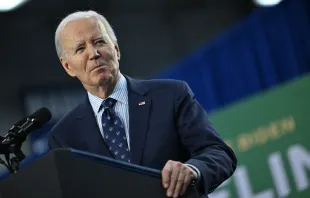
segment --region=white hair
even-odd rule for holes
[[[55,35],[55,41],[56,51],[59,58],[62,57],[66,58],[65,57],[65,55],[63,47],[61,40],[61,34],[64,28],[69,22],[80,19],[92,17],[96,17],[97,19],[98,20],[102,22],[107,30],[107,32],[111,39],[114,43],[117,43],[117,39],[115,35],[114,31],[109,23],[106,19],[105,17],[98,13],[90,10],[91,11],[79,11],[72,13],[68,15],[61,21],[56,30]]]

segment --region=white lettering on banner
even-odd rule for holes
[[[268,178],[252,178],[253,184],[251,183],[249,174],[246,166],[241,166],[239,165],[234,174],[231,178],[218,187],[219,188],[208,196],[211,198],[231,198],[235,197],[242,198],[282,198],[292,196],[292,190],[296,184],[297,193],[305,190],[309,190],[310,182],[309,174],[310,166],[310,154],[306,148],[301,145],[298,144],[290,146],[287,154],[290,164],[294,179],[295,180],[290,182],[288,175],[289,170],[285,170],[285,168],[282,156],[280,152],[271,153],[268,157],[268,164],[274,186],[263,191],[259,192],[253,192],[253,186],[256,184],[255,179],[263,179],[268,180]],[[233,187],[238,195],[233,195],[231,191]],[[262,170],[262,175],[267,175],[266,169]],[[293,181],[295,184],[294,186],[289,184],[293,184]]]
[[[279,198],[286,197],[290,194],[291,190],[289,184],[289,180],[284,168],[282,157],[280,152],[276,152],[276,153],[271,154],[268,159],[269,168],[271,172],[272,176],[276,189],[277,194]]]
[[[252,187],[249,180],[247,171],[245,167],[244,166],[237,168],[234,174],[234,178],[235,184],[237,188],[237,193],[239,198],[274,198],[274,193],[272,189],[269,189],[262,192],[260,192],[255,195],[252,191]]]
[[[292,170],[296,184],[296,186],[299,191],[303,191],[309,187],[309,179],[307,175],[306,168],[310,171],[310,155],[308,151],[300,145],[295,145],[291,147],[290,147],[288,151],[288,159],[289,159]]]
[[[230,192],[229,194],[228,190],[221,190],[219,191],[214,192],[208,196],[210,197],[208,198],[230,198]]]

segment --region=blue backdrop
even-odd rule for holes
[[[202,47],[168,69],[157,75],[156,78],[169,78],[185,80],[190,85],[198,100],[207,111],[211,111],[240,99],[298,76],[310,70],[310,27],[309,16],[310,4],[308,0],[285,0],[276,7],[266,8],[259,8],[247,18],[225,33],[210,43],[206,44]]]

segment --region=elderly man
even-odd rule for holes
[[[152,168],[162,170],[162,183],[167,192],[167,197],[177,197],[185,192],[189,185],[194,182],[201,195],[207,195],[223,182],[231,176],[236,168],[237,161],[234,153],[223,141],[209,122],[205,111],[196,100],[191,90],[185,82],[174,80],[136,80],[122,74],[119,69],[120,51],[116,37],[112,28],[103,16],[93,11],[72,13],[62,20],[56,31],[55,39],[56,49],[61,63],[66,72],[72,77],[79,79],[87,93],[84,101],[66,115],[54,126],[49,135],[49,145],[51,149],[68,147],[85,151]]]

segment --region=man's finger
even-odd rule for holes
[[[174,191],[178,178],[178,174],[179,176],[180,169],[182,165],[180,162],[175,162],[177,163],[173,163],[172,169],[172,173],[170,177],[170,182],[169,187],[167,191],[167,196],[169,197],[173,196]]]
[[[172,172],[172,165],[170,161],[168,161],[164,167],[162,171],[162,186],[163,184],[164,188],[168,188],[170,183],[170,179]]]
[[[173,197],[175,197],[175,198],[179,196],[183,187],[184,181],[186,174],[188,171],[187,172],[186,167],[182,167],[179,172],[179,174],[178,178],[176,182],[176,185],[174,190]]]
[[[190,172],[188,175],[187,173],[184,179],[184,183],[182,188],[181,193],[180,195],[184,195],[184,194],[186,191],[188,187],[192,181],[194,177],[194,175]]]

